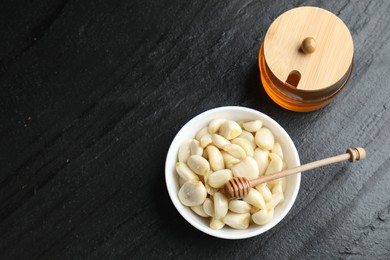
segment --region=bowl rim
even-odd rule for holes
[[[177,133],[173,139],[168,150],[165,163],[165,177],[166,187],[171,200],[176,209],[185,220],[197,229],[209,235],[219,238],[236,240],[234,239],[243,239],[253,237],[264,233],[278,224],[288,213],[291,209],[293,204],[294,204],[300,188],[301,177],[301,173],[296,173],[296,183],[290,200],[281,213],[268,224],[265,228],[242,234],[232,234],[220,233],[219,230],[213,230],[210,228],[203,227],[199,222],[188,216],[188,214],[182,210],[182,204],[178,205],[180,202],[174,192],[170,187],[169,180],[170,182],[171,169],[168,169],[169,165],[169,160],[172,156],[172,153],[177,154],[177,151],[173,151],[173,145],[177,142],[183,129],[184,129],[189,125],[200,118],[216,112],[227,111],[232,110],[232,112],[237,112],[237,111],[254,113],[266,118],[277,128],[280,133],[285,136],[288,146],[292,148],[292,155],[298,167],[300,164],[299,154],[290,136],[282,126],[275,120],[269,116],[257,110],[240,106],[221,106],[223,107],[212,108],[201,113],[189,120]]]

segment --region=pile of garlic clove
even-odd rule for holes
[[[242,176],[249,180],[278,172],[288,168],[283,158],[283,151],[281,146],[275,139],[273,134],[260,120],[235,122],[231,120],[219,119],[213,119],[208,126],[203,128],[196,134],[195,139],[185,141],[180,147],[178,153],[178,161],[176,165],[176,170],[179,176],[179,182],[180,188],[178,196],[182,204],[189,207],[198,215],[205,218],[210,218],[209,227],[217,231],[226,225],[235,229],[246,229],[252,223],[259,225],[264,225],[270,222],[273,218],[275,207],[284,201],[284,193],[286,185],[286,179],[284,178],[261,184],[251,189],[247,196],[240,200],[228,200],[221,189],[231,178]]]

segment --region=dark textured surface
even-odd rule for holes
[[[89,259],[192,258],[247,258],[270,259],[297,258],[390,259],[390,130],[390,15],[390,2],[386,1],[192,1],[36,1],[18,0],[0,3],[0,123],[0,259]],[[164,179],[165,156],[171,141],[181,126],[194,116],[208,109],[225,105],[238,105],[254,108],[275,118],[290,134],[298,149],[303,163],[344,151],[347,147],[359,145],[366,147],[369,153],[366,161],[350,165],[346,163],[325,167],[302,177],[301,189],[292,210],[278,226],[258,237],[237,241],[228,241],[209,237],[190,226],[175,210],[167,195]],[[289,112],[278,107],[267,97],[260,86],[257,59],[259,47],[269,25],[282,12],[300,5],[315,5],[329,10],[340,16],[351,30],[355,46],[353,75],[347,87],[332,104],[317,112],[302,114]]]

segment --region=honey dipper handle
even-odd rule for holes
[[[332,157],[331,157],[302,165],[273,174],[265,176],[255,179],[249,181],[251,187],[255,186],[259,184],[271,181],[297,173],[302,172],[313,169],[319,167],[347,160],[351,162],[364,159],[366,157],[366,153],[364,149],[359,147],[360,148],[352,148],[348,149],[346,153]]]

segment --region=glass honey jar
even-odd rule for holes
[[[353,61],[353,41],[349,30],[340,18],[328,11],[317,7],[300,7],[289,10],[278,17],[271,25],[268,30],[261,46],[258,59],[263,87],[272,100],[281,106],[289,110],[299,112],[307,112],[317,110],[329,104],[346,85],[352,73]]]

